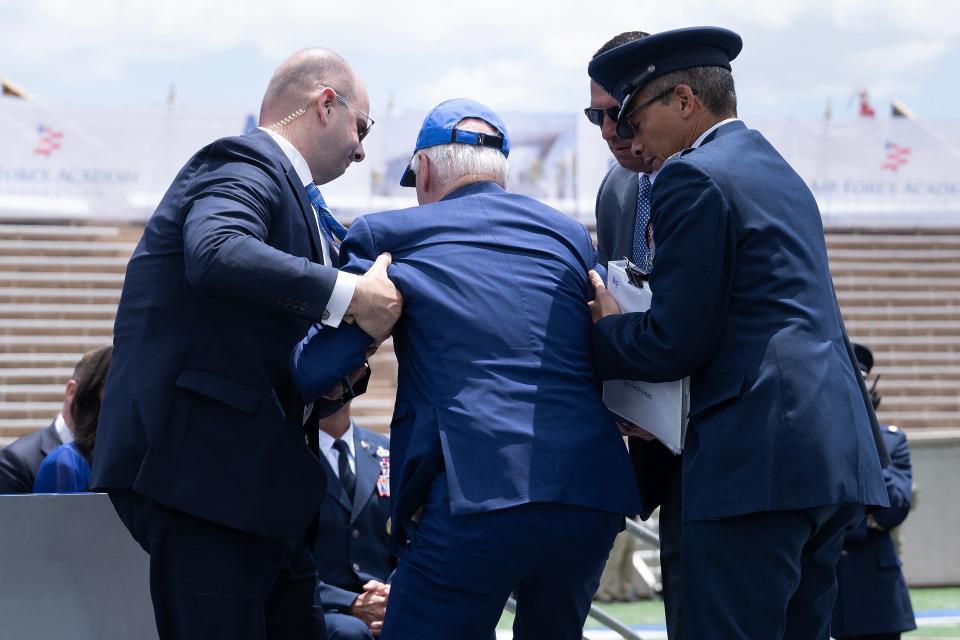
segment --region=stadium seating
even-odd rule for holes
[[[125,265],[141,233],[143,226],[69,221],[35,223],[8,221],[0,223],[0,447],[24,434],[47,425],[60,408],[65,383],[82,352],[111,342],[113,319],[122,284]],[[874,348],[877,371],[883,374],[880,420],[911,428],[960,426],[960,400],[955,392],[960,372],[960,230],[888,230],[838,229],[828,231],[828,248],[837,291],[851,337]],[[354,402],[354,414],[361,425],[380,431],[388,430],[396,386],[396,364],[391,340],[371,359],[374,372],[368,393]]]

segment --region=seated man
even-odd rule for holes
[[[19,438],[4,449],[0,449],[0,494],[21,494],[32,493],[37,473],[46,456],[58,446],[71,443],[74,439],[73,417],[71,413],[71,405],[77,389],[77,372],[83,362],[83,358],[75,367],[73,373],[66,384],[61,411],[50,425]]]
[[[420,207],[365,216],[355,221],[341,247],[349,271],[363,270],[381,251],[393,254],[390,275],[405,299],[403,313],[393,333],[399,363],[397,400],[391,428],[393,536],[401,551],[382,632],[384,638],[488,639],[511,592],[517,593],[514,638],[581,639],[581,629],[615,535],[623,527],[623,514],[639,511],[639,497],[624,444],[600,396],[590,357],[589,271],[597,263],[590,236],[584,227],[541,202],[505,191],[509,137],[499,116],[470,99],[444,101],[428,115],[419,134],[413,159],[400,184],[416,187]],[[324,390],[321,371],[329,365],[329,343],[362,332],[354,326],[316,330],[295,349],[291,364],[294,380],[309,400]],[[363,361],[361,350],[347,369]]]
[[[389,479],[390,475],[389,441],[384,436],[356,426],[351,418],[349,403],[337,412],[319,420],[319,450],[327,477],[326,496],[321,505],[314,555],[319,577],[318,590],[324,613],[327,635],[330,639],[351,640],[369,639],[380,632],[390,587],[385,584],[397,562],[391,551],[388,530],[390,503]]]

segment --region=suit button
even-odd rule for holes
[[[359,530],[355,529],[353,529],[351,533],[351,537],[355,540],[359,538],[360,534]]]
[[[352,567],[355,572],[359,572],[360,571],[360,567],[358,563],[354,563],[353,562]]]
[[[846,550],[842,550],[841,555],[844,557],[848,556],[848,551]]]

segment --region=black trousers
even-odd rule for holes
[[[317,574],[306,537],[294,539],[273,538],[240,531],[165,507],[133,491],[112,490],[109,495],[123,523],[150,556],[150,586],[160,640],[246,640],[325,639],[325,626],[316,593]]]

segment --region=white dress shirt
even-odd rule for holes
[[[335,475],[339,478],[339,459],[340,453],[334,447],[335,439],[323,430],[319,430],[319,449],[330,465]],[[348,429],[340,438],[347,443],[350,454],[349,463],[352,471],[356,474],[356,456],[354,438],[354,425],[351,419]]]
[[[55,421],[55,429],[61,441],[61,443],[65,445],[74,441],[74,434],[65,421],[62,414],[59,413]]]
[[[321,323],[334,327],[339,325],[353,296],[359,276],[340,271],[338,275],[333,291],[327,303],[326,310],[329,314]],[[313,182],[312,174],[306,161],[302,155],[292,144],[279,134],[266,128],[259,127],[264,131],[275,141],[290,161],[304,187],[308,184]],[[316,219],[317,212],[314,210],[317,225],[321,241],[323,259],[326,266],[331,264],[331,249],[329,241],[326,235]]]

